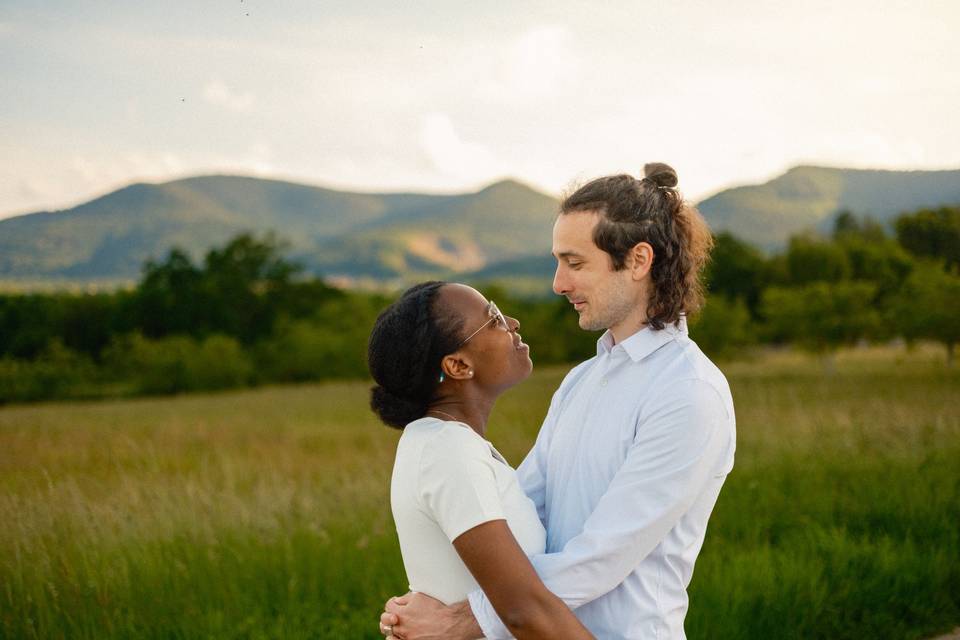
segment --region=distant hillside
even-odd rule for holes
[[[515,181],[501,181],[476,193],[459,195],[371,194],[341,192],[294,183],[235,176],[205,176],[158,184],[134,184],[68,210],[30,214],[0,221],[0,279],[137,279],[144,259],[161,257],[173,246],[179,246],[197,256],[242,231],[273,232],[291,243],[291,254],[320,275],[343,278],[370,277],[381,279],[476,269],[495,261],[549,250],[548,228],[556,207],[555,200]]]
[[[146,258],[161,258],[175,245],[198,257],[242,231],[273,232],[290,244],[290,256],[303,262],[311,272],[341,283],[400,283],[431,277],[457,277],[474,281],[545,282],[553,273],[550,230],[557,208],[557,200],[513,180],[504,180],[474,193],[447,195],[350,193],[288,182],[236,176],[200,176],[159,184],[134,184],[68,210],[29,214],[0,221],[0,282],[15,283],[135,281]],[[714,231],[727,230],[748,241],[768,249],[782,246],[791,234],[807,229],[828,228],[835,213],[845,208],[887,222],[900,213],[926,206],[960,203],[960,171],[872,171],[799,166],[764,184],[727,189],[698,205]]]
[[[435,201],[346,235],[321,243],[317,254],[309,259],[325,273],[350,274],[380,278],[436,275],[438,270],[452,273],[480,269],[488,265],[521,257],[549,254],[551,242],[549,230],[556,214],[557,200],[514,181],[502,181],[473,194],[446,197],[440,201]]]
[[[768,249],[781,247],[792,234],[808,229],[828,229],[836,213],[848,209],[859,215],[869,215],[882,222],[888,222],[901,213],[927,207],[960,203],[960,170],[944,171],[899,171],[865,170],[800,166],[764,184],[727,189],[701,202],[699,208],[714,231],[726,230],[749,242]]]

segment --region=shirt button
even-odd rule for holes
[[[601,386],[606,386],[608,381],[607,377],[603,377],[600,381]]]

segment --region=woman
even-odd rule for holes
[[[429,282],[412,287],[378,317],[369,342],[368,365],[377,386],[372,389],[371,407],[387,425],[405,430],[398,444],[391,486],[391,503],[410,589],[431,595],[447,604],[460,601],[478,586],[485,591],[497,612],[517,638],[593,638],[561,600],[545,589],[526,556],[544,551],[545,534],[534,505],[521,491],[512,468],[483,436],[493,404],[502,392],[528,377],[532,368],[528,347],[520,339],[518,322],[501,314],[494,303],[466,285]]]

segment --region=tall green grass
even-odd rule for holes
[[[406,588],[388,504],[389,476],[397,433],[378,424],[366,408],[366,386],[359,383],[336,383],[171,398],[0,408],[0,638],[377,638],[377,615],[386,597]],[[960,376],[943,368],[940,352],[871,350],[841,353],[835,376],[825,377],[818,362],[788,352],[724,366],[732,385],[739,419],[737,464],[720,496],[691,586],[687,632],[693,638],[920,638],[960,623]],[[515,464],[530,445],[563,369],[542,370],[500,401],[488,435]]]

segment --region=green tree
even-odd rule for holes
[[[117,303],[118,295],[102,293],[98,294],[84,294],[76,297],[72,296],[63,300],[63,309],[62,326],[59,333],[66,347],[96,359],[100,357],[101,351],[109,344],[116,327]]]
[[[790,284],[797,285],[804,285],[815,282],[836,282],[849,279],[851,272],[849,261],[846,252],[836,243],[809,236],[795,236],[790,239],[786,255],[787,272]]]
[[[285,291],[302,267],[283,258],[281,252],[283,245],[271,234],[260,241],[250,234],[240,234],[221,249],[213,249],[205,256],[203,278],[206,309],[211,329],[239,338],[242,343],[249,344],[270,334],[278,314],[275,298],[284,298]]]
[[[62,328],[65,310],[69,297],[61,295],[36,294],[0,296],[0,357],[9,356],[16,358],[31,360],[38,358],[45,350],[51,339],[59,336]]]
[[[834,219],[833,236],[834,241],[854,237],[869,242],[881,242],[888,237],[882,225],[874,219],[868,216],[859,217],[849,210],[841,210]]]
[[[924,263],[918,266],[907,280],[900,294],[891,306],[891,321],[908,340],[926,339],[940,342],[946,347],[948,368],[953,366],[956,345],[960,340],[960,277],[946,272],[937,264]]]
[[[903,247],[916,256],[941,260],[947,269],[953,271],[960,269],[960,207],[942,207],[934,210],[924,209],[911,214],[900,216],[895,223],[897,239]]]
[[[728,232],[723,232],[716,235],[710,262],[707,267],[704,279],[711,294],[726,296],[729,299],[742,299],[751,311],[756,312],[768,272],[767,261],[758,249],[740,240]]]
[[[854,344],[875,334],[880,326],[880,315],[872,303],[877,290],[874,283],[847,281],[835,283],[818,282],[801,287],[783,288],[773,286],[764,292],[762,305],[768,324],[767,328],[775,337],[795,343],[802,348],[822,356],[829,372],[834,369],[833,356],[838,347]]]
[[[749,346],[756,342],[755,331],[751,325],[750,315],[742,299],[730,299],[722,295],[713,294],[708,298],[702,311],[690,323],[691,336],[702,350],[712,357],[722,358],[742,355]]]
[[[148,261],[144,267],[144,275],[136,293],[137,326],[146,336],[155,338],[171,335],[190,335],[198,339],[216,332],[229,335],[248,345],[272,333],[276,319],[286,311],[283,305],[302,310],[302,299],[295,294],[309,293],[308,300],[333,296],[332,289],[322,284],[295,283],[294,279],[302,267],[283,258],[281,252],[283,245],[270,234],[261,240],[250,234],[240,234],[221,248],[210,249],[201,267],[196,266],[184,251],[174,248],[163,262]]]
[[[134,301],[136,324],[145,336],[156,338],[172,334],[200,335],[208,328],[204,318],[205,308],[203,297],[203,273],[193,263],[187,253],[174,247],[162,262],[149,260],[144,264],[142,280],[137,289]]]
[[[857,281],[869,281],[876,284],[877,292],[874,301],[875,308],[881,311],[887,307],[891,301],[901,295],[900,289],[913,268],[915,260],[893,239],[869,240],[860,235],[850,234],[841,237],[836,243],[846,252],[851,271],[851,279]],[[886,337],[892,337],[895,331],[890,325],[884,325]]]

